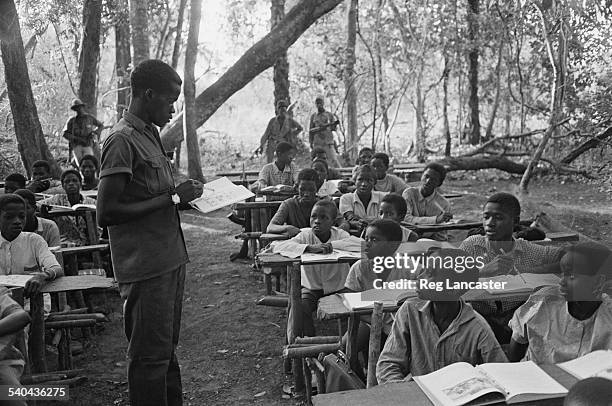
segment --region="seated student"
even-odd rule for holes
[[[30,322],[30,316],[20,305],[11,298],[9,291],[6,287],[0,287],[0,385],[7,385],[15,387],[21,386],[20,380],[25,364],[24,355],[14,346],[18,336]],[[26,400],[3,400],[2,404],[9,406],[26,406]]]
[[[43,238],[37,234],[22,231],[26,221],[26,203],[18,194],[0,195],[0,273],[5,275],[16,274],[32,275],[24,287],[24,297],[29,297],[38,292],[48,282],[59,276],[63,276],[63,270]],[[51,305],[50,295],[44,295],[46,313],[50,311]]]
[[[520,272],[533,273],[560,273],[559,262],[562,252],[560,248],[549,246],[543,246],[523,240],[516,240],[513,236],[513,231],[520,220],[521,207],[517,198],[510,193],[500,192],[489,197],[483,209],[483,226],[485,230],[485,235],[474,235],[467,238],[461,243],[460,248],[466,251],[472,256],[482,256],[485,264],[480,271],[481,277],[507,274],[515,268]]]
[[[485,236],[475,235],[466,238],[459,247],[475,258],[479,256],[484,265],[480,270],[480,277],[503,275],[516,271],[524,273],[560,273],[559,263],[562,253],[560,248],[539,245],[523,240],[514,240],[513,231],[520,218],[521,207],[517,198],[511,194],[502,192],[492,195],[487,201],[483,209],[483,224],[485,231]],[[508,323],[515,309],[523,303],[518,299],[506,299],[497,302],[493,301],[480,301],[473,304],[475,309],[486,318],[493,328],[500,342],[507,343],[510,339],[510,331],[508,327]]]
[[[15,190],[15,194],[20,196],[26,201],[26,222],[24,227],[24,231],[29,232],[33,232],[43,237],[49,247],[55,247],[60,246],[60,232],[56,223],[51,220],[36,216],[36,199],[34,193],[25,189]]]
[[[331,242],[347,238],[351,236],[345,231],[332,226],[337,216],[337,207],[332,201],[325,199],[315,203],[310,216],[310,228],[306,228],[290,240],[279,242],[273,246],[273,252],[279,252],[285,249],[296,251],[311,253],[330,254],[333,250]],[[340,291],[343,287],[350,268],[347,263],[334,263],[336,264],[303,265],[301,269],[302,292],[303,332],[304,336],[314,336],[315,332],[312,314],[316,310],[318,301],[321,297]]]
[[[340,193],[337,184],[328,180],[327,176],[328,172],[328,166],[326,161],[318,159],[315,159],[312,163],[311,167],[318,173],[319,180],[321,185],[318,190],[317,195],[321,197],[331,196]]]
[[[92,155],[86,155],[81,158],[80,163],[79,169],[83,177],[82,191],[93,190],[97,189],[99,181],[98,177],[99,171],[99,163],[96,157]]]
[[[283,201],[268,225],[266,232],[273,234],[286,234],[290,237],[293,237],[300,233],[302,228],[306,228],[310,226],[310,216],[314,205],[318,200],[316,193],[317,187],[320,183],[319,175],[312,169],[307,168],[300,171],[298,175],[298,184],[297,182],[298,195],[290,198]],[[348,231],[350,225],[340,216],[336,217],[335,225],[340,228]]]
[[[378,217],[380,205],[383,197],[386,193],[382,192],[372,191],[376,181],[376,176],[374,170],[368,165],[362,165],[357,170],[353,176],[356,188],[355,192],[342,195],[340,199],[339,206],[340,212],[349,223],[352,228],[360,230],[364,228],[372,220]]]
[[[359,260],[351,266],[345,285],[345,292],[360,292],[381,287],[380,282],[395,281],[403,279],[413,279],[410,269],[393,267],[384,269],[380,272],[374,272],[374,257],[390,257],[394,256],[401,243],[402,231],[398,223],[390,219],[376,219],[365,230],[365,253],[368,258]],[[357,351],[362,352],[367,366],[367,352],[369,343],[370,327],[370,316],[362,316],[357,336]],[[381,343],[383,345],[391,329],[394,317],[389,313],[384,313],[383,320],[383,333]],[[348,338],[345,334],[343,342]]]
[[[402,192],[402,197],[406,200],[407,206],[407,213],[405,221],[414,224],[435,224],[447,222],[453,217],[450,202],[440,193],[438,188],[442,185],[446,175],[446,170],[444,166],[438,163],[433,162],[426,165],[425,170],[421,178],[421,185],[418,187],[409,187]],[[446,231],[439,231],[431,233],[425,233],[423,237],[445,242],[448,239]]]
[[[51,168],[49,162],[42,160],[33,162],[31,170],[32,172],[32,181],[25,188],[35,193],[41,193],[46,191],[51,188],[61,186],[61,183],[54,179],[52,179],[51,172]]]
[[[394,193],[389,193],[383,197],[380,205],[379,216],[382,219],[389,219],[394,221],[401,226],[402,236],[401,242],[414,242],[418,240],[418,234],[400,225],[406,215],[407,209],[406,201],[399,195]]]
[[[328,169],[326,177],[329,180],[343,179],[341,173],[335,168],[329,166],[325,149],[318,147],[314,147],[311,152],[311,160],[313,163],[317,160],[323,160],[328,165]]]
[[[564,406],[612,406],[612,381],[602,377],[591,377],[582,380],[574,384],[570,389],[563,403]]]
[[[19,189],[24,189],[26,184],[26,178],[22,175],[18,173],[12,173],[5,178],[4,183],[4,193],[7,194],[13,193]]]
[[[362,165],[369,165],[374,154],[374,150],[373,149],[368,147],[363,147],[365,148],[360,149],[357,160],[356,161],[355,166],[352,171],[352,177],[354,177],[356,170]]]
[[[52,196],[37,203],[39,207],[54,205],[56,206],[71,207],[77,204],[90,204],[95,205],[96,201],[89,197],[82,196],[80,192],[82,184],[81,173],[74,169],[68,169],[62,173],[61,178],[62,186],[65,193]],[[54,219],[59,228],[62,242],[70,242],[78,246],[87,245],[88,241],[87,232],[87,225],[85,219],[81,216],[59,216]]]
[[[377,180],[373,190],[384,192],[392,192],[400,194],[408,187],[406,183],[396,175],[386,173],[388,172],[389,166],[389,156],[384,153],[375,153],[373,156],[370,164],[376,173]]]
[[[612,350],[612,298],[603,292],[606,280],[611,275],[612,255],[608,248],[597,243],[589,242],[567,247],[560,263],[563,274],[560,285],[544,287],[532,294],[527,301],[516,310],[509,324],[512,330],[512,337],[508,356],[511,361],[530,360],[542,364],[553,364],[568,361],[597,350]]]
[[[411,379],[411,377],[430,373],[456,362],[467,362],[474,365],[490,362],[507,362],[507,358],[485,320],[460,298],[465,290],[443,288],[439,291],[421,286],[421,282],[441,284],[442,287],[459,282],[473,282],[478,280],[477,268],[463,266],[461,271],[458,266],[458,258],[464,259],[468,254],[463,251],[455,249],[437,249],[427,257],[426,265],[418,278],[417,290],[418,298],[408,299],[397,312],[390,334],[380,355],[376,373],[379,385]],[[454,267],[448,267],[447,263],[452,263]]]
[[[293,161],[296,151],[294,146],[286,142],[280,142],[276,147],[275,153],[276,157],[275,161],[264,165],[259,174],[257,181],[250,186],[251,191],[259,191],[264,188],[270,186],[285,185],[284,190],[291,190],[297,180],[298,170]]]

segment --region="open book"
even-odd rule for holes
[[[476,367],[464,362],[455,363],[439,370],[423,376],[414,377],[415,381],[423,391],[436,406],[450,406],[491,404],[504,401],[509,404],[561,397],[567,394],[567,389],[557,382],[531,361],[515,363],[493,363],[483,364]]]
[[[523,292],[530,293],[538,287],[545,286],[553,286],[558,285],[560,281],[560,277],[554,274],[544,274],[522,273],[519,275],[503,275],[487,278],[483,278],[483,280],[489,280],[501,282],[506,282],[503,289],[487,289],[487,292],[491,294],[502,294],[512,292]]]
[[[68,213],[79,210],[96,210],[96,205],[92,204],[76,204],[70,207],[55,205],[49,205],[50,209],[49,208],[49,213],[57,213],[66,212]]]
[[[383,307],[395,307],[408,298],[417,296],[416,290],[408,289],[401,290],[399,289],[371,289],[363,292],[354,292],[342,294],[343,302],[347,308],[351,310],[368,309],[373,308],[374,302],[378,301],[383,303]]]
[[[301,263],[304,264],[323,263],[333,261],[338,261],[344,259],[353,259],[357,260],[362,258],[362,253],[360,252],[349,251],[334,249],[333,253],[327,254],[305,253],[301,254]]]
[[[190,202],[191,206],[203,213],[208,213],[231,204],[245,200],[256,195],[243,186],[233,184],[227,177],[223,177],[214,181],[204,184],[202,196]]]
[[[556,364],[561,368],[572,375],[579,379],[584,379],[590,377],[603,377],[608,379],[612,379],[612,351],[608,350],[597,350],[576,359],[562,363]]]

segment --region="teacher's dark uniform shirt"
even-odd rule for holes
[[[169,205],[128,222],[108,227],[112,260],[116,278],[119,283],[132,283],[152,278],[175,270],[189,261],[176,205]],[[106,176],[122,173],[129,175],[130,180],[121,199],[125,202],[136,202],[145,201],[164,194],[174,194],[174,185],[171,164],[165,154],[156,128],[147,124],[136,116],[126,111],[121,119],[114,127],[111,135],[104,141],[101,162],[100,180]]]

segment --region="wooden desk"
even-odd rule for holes
[[[367,389],[348,391],[317,395],[312,398],[313,405],[318,406],[362,406],[401,405],[408,404],[418,406],[432,406],[433,404],[414,381],[404,382],[377,386]],[[569,389],[577,382],[576,378],[554,365],[540,365],[542,369],[565,388]],[[565,398],[557,398],[537,402],[538,405],[562,406]],[[531,404],[532,406],[535,402],[529,403],[519,403],[522,405]]]
[[[289,258],[279,254],[261,253],[257,256],[257,260],[266,273],[266,268],[270,269],[273,267],[286,266],[287,270],[287,293],[289,298],[288,303],[287,338],[289,344],[294,344],[296,337],[302,337],[301,279],[301,258]],[[295,391],[299,393],[304,390],[304,385],[302,364],[301,360],[295,359],[292,367],[295,383]],[[316,263],[319,265],[329,263],[354,263],[358,259],[342,259],[337,261],[322,262]]]
[[[108,288],[112,287],[114,283],[114,279],[105,277],[86,275],[88,276],[64,276],[48,283],[43,287],[40,293],[30,298],[30,305],[31,327],[29,346],[30,358],[32,361],[32,372],[36,373],[43,372],[47,372],[47,366],[45,356],[45,331],[44,308],[43,293],[53,293],[84,290],[98,288]]]

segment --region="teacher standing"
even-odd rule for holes
[[[157,128],[169,122],[174,112],[174,104],[180,95],[182,80],[173,68],[160,60],[147,60],[136,66],[130,75],[132,99],[128,109],[103,144],[97,210],[99,225],[108,227],[112,260],[115,274],[124,304],[124,327],[128,342],[128,383],[131,406],[152,405],[182,405],[182,389],[179,365],[175,353],[180,327],[186,264],[188,257],[178,214],[178,205],[185,204],[202,194],[202,184],[191,179],[175,187],[170,163],[163,148]]]

